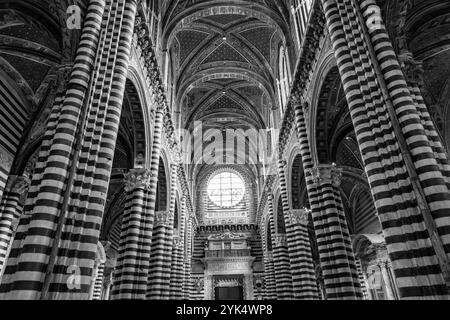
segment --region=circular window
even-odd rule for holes
[[[243,180],[237,175],[233,173],[229,172],[225,172],[216,175],[210,180],[207,191],[209,197],[212,202],[218,206],[223,207],[232,207],[236,205],[244,198],[245,190],[245,186]]]

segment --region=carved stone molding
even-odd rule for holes
[[[150,170],[146,169],[133,169],[128,173],[126,173],[124,178],[125,182],[125,188],[126,192],[131,192],[136,189],[143,189],[147,190],[149,188],[150,184],[151,174]]]
[[[314,67],[317,61],[317,57],[320,51],[320,44],[325,35],[325,17],[322,10],[317,5],[312,10],[310,26],[304,42],[302,46],[306,49],[302,50],[298,65],[298,69],[296,70],[295,79],[289,102],[284,117],[282,127],[280,134],[279,147],[279,153],[283,154],[285,149],[294,130],[295,108],[294,106],[300,104],[308,87],[311,80],[311,76],[314,71]],[[308,109],[305,112],[305,119],[308,119],[309,115]]]

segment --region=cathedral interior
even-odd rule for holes
[[[0,300],[67,300],[450,300],[450,44],[450,1],[443,0],[1,0],[0,5]]]

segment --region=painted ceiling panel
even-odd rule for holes
[[[177,37],[179,41],[180,45],[180,59],[181,65],[185,61],[188,56],[204,41],[208,34],[199,31],[189,30],[183,30],[178,33]]]
[[[242,36],[255,46],[266,59],[270,63],[271,55],[271,49],[270,47],[271,39],[276,30],[268,27],[261,27],[245,31],[239,34]]]
[[[219,47],[212,52],[203,62],[204,64],[209,63],[224,61],[234,61],[248,63],[248,62],[237,50],[227,43],[222,43]]]

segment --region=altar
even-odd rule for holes
[[[254,298],[253,289],[253,263],[255,258],[251,256],[251,250],[249,246],[245,235],[229,233],[210,236],[205,247],[205,257],[203,260],[205,267],[204,283],[205,287],[205,300],[251,300]]]

